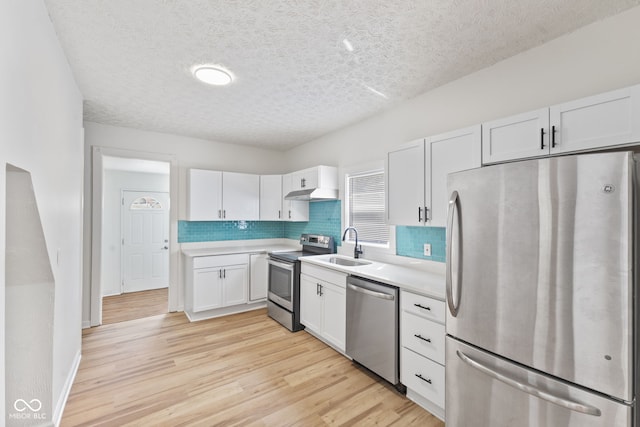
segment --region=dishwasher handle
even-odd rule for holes
[[[374,291],[354,285],[348,282],[347,287],[351,290],[371,296],[382,299],[389,300],[394,300],[395,298],[394,294],[389,294],[381,292]]]

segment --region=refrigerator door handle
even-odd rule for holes
[[[446,258],[446,298],[449,309],[453,317],[457,317],[460,300],[460,280],[459,261],[458,263],[456,281],[456,289],[458,301],[454,303],[453,296],[452,271],[452,249],[454,214],[457,209],[458,203],[458,191],[453,191],[450,198],[448,208],[447,227]],[[460,223],[460,217],[458,212],[458,226]]]
[[[459,358],[468,365],[478,370],[491,377],[519,390],[539,398],[573,411],[595,416],[601,416],[601,411],[596,407],[566,399],[562,397],[546,392],[527,384],[524,384],[514,379],[493,370],[487,366],[471,358],[457,349],[456,353]]]

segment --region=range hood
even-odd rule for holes
[[[338,189],[314,188],[310,188],[306,189],[292,191],[287,194],[284,198],[287,200],[310,201],[315,201],[338,200]]]

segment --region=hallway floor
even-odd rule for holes
[[[154,290],[128,293],[118,295],[103,297],[103,306],[102,323],[103,325],[144,318],[168,313],[168,288],[163,288]]]

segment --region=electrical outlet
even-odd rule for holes
[[[424,246],[424,255],[427,256],[431,256],[431,244],[427,243],[425,243]]]

